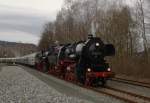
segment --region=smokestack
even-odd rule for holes
[[[94,38],[95,36],[96,38],[96,29],[94,23],[94,21],[92,21],[91,26],[91,32]]]
[[[93,34],[88,34],[88,39],[89,39],[93,38]]]

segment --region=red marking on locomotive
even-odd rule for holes
[[[113,73],[111,72],[87,72],[86,76],[87,75],[89,77],[104,78],[109,78],[113,76]]]

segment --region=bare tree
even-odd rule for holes
[[[60,12],[57,14],[56,21],[52,23],[48,23],[44,28],[39,45],[40,49],[45,49],[49,47],[51,45],[53,45],[54,41],[58,41],[61,43],[68,43],[86,39],[89,32],[90,34],[91,32],[91,24],[93,23],[94,27],[96,28],[95,31],[96,36],[100,37],[103,41],[108,43],[112,43],[114,44],[116,49],[116,53],[115,60],[112,60],[112,63],[116,72],[127,74],[130,74],[130,70],[136,71],[134,69],[138,68],[137,73],[143,72],[141,68],[139,67],[147,66],[142,64],[138,63],[141,62],[141,57],[136,55],[140,55],[139,54],[138,48],[141,48],[141,43],[139,42],[142,37],[143,40],[142,47],[144,47],[145,55],[145,60],[148,60],[148,47],[146,35],[146,31],[145,31],[148,26],[145,24],[146,18],[147,17],[145,14],[143,6],[144,5],[142,0],[137,0],[136,9],[136,14],[135,16],[131,15],[134,14],[129,6],[125,5],[123,1],[117,0],[65,0],[65,3],[62,8]],[[133,67],[138,64],[138,67]]]
[[[141,30],[138,32],[142,34],[141,35],[143,40],[143,45],[145,54],[145,58],[148,63],[148,56],[149,58],[148,51],[148,44],[146,36],[146,29],[145,22],[145,18],[144,7],[143,9],[144,5],[143,7],[144,3],[144,0],[137,0],[137,21],[139,28],[137,29]]]
[[[54,24],[50,22],[51,23],[46,24],[44,28],[44,30],[41,37],[39,44],[39,49],[42,50],[47,50],[48,47],[52,45],[53,45],[55,40],[54,39]]]

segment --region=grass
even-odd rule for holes
[[[143,57],[123,57],[119,59],[117,58],[115,58],[111,59],[111,61],[112,65],[111,63],[114,72],[117,74],[121,74],[134,77],[141,78],[149,78],[150,80],[150,62],[146,62]]]

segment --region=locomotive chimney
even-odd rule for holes
[[[89,39],[93,38],[93,34],[88,34],[88,39]]]
[[[91,32],[94,38],[95,36],[96,38],[96,27],[94,21],[92,21],[91,26]]]

